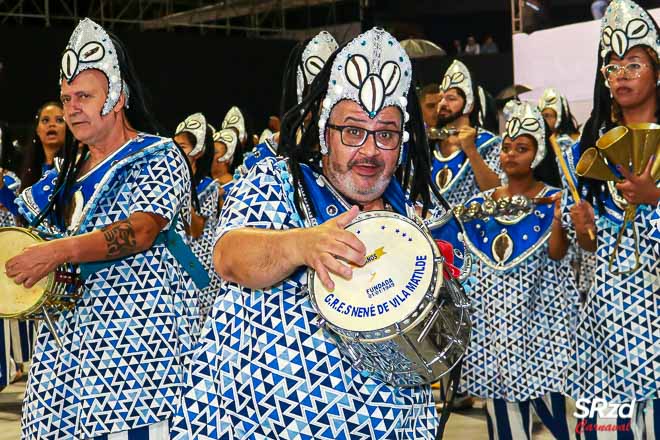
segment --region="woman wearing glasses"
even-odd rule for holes
[[[619,413],[618,420],[599,421],[595,416],[582,419],[578,424],[578,430],[590,431],[596,425],[615,424],[632,438],[655,438],[660,432],[658,389],[660,384],[660,304],[658,294],[660,287],[660,193],[657,176],[652,177],[649,166],[641,175],[634,175],[625,167],[616,167],[625,180],[615,185],[581,178],[578,185],[587,192],[586,200],[576,204],[570,199],[564,214],[565,228],[571,220],[580,247],[598,254],[595,278],[579,317],[573,357],[569,365],[566,392],[588,410],[595,399],[602,399],[611,404],[634,404],[632,415]],[[594,107],[579,144],[573,152],[576,159],[597,141],[603,133],[619,125],[659,122],[660,47],[658,27],[647,12],[630,0],[613,0],[603,19],[599,52],[599,66],[594,97]],[[638,204],[633,222],[624,227],[623,216],[627,204]],[[639,267],[635,267],[635,242],[639,247]],[[621,245],[617,247],[617,237],[623,229]],[[595,239],[590,239],[589,230],[595,232]],[[612,255],[616,255],[611,268],[609,263]]]

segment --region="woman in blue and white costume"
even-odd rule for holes
[[[579,422],[586,434],[595,437],[594,425],[618,425],[622,431],[615,433],[597,432],[598,438],[657,438],[660,434],[660,296],[660,188],[648,169],[638,177],[622,166],[619,171],[624,178],[624,182],[614,185],[580,178],[580,188],[586,188],[589,195],[578,205],[571,198],[564,212],[565,226],[574,228],[580,246],[598,255],[594,281],[579,318],[576,345],[568,372],[566,392],[589,410],[596,398],[612,404],[611,408],[601,413],[601,417],[618,411],[614,404],[634,404],[632,411],[623,410],[617,419],[585,418]],[[630,0],[612,0],[602,21],[593,109],[573,156],[575,160],[589,147],[593,147],[603,133],[618,125],[660,122],[660,43],[658,27],[648,12]],[[622,228],[624,209],[630,203],[638,205],[634,219],[624,230],[621,246],[616,247],[616,240]],[[640,268],[635,268],[635,229],[638,234]],[[608,267],[611,255],[616,255],[613,267]],[[595,240],[590,239],[589,230],[595,232]]]
[[[190,170],[184,154],[168,139],[136,131],[140,128],[156,129],[145,106],[140,86],[122,43],[88,18],[77,25],[62,56],[60,86],[66,121],[76,139],[84,143],[87,154],[78,155],[77,142],[66,146],[61,161],[38,182],[22,192],[17,201],[19,211],[29,223],[61,237],[28,247],[5,264],[6,275],[29,288],[61,264],[70,263],[80,267],[81,295],[73,309],[60,313],[52,333],[42,320],[29,373],[21,424],[23,440],[135,438],[169,439],[169,423],[184,379],[183,373],[194,344],[198,321],[195,283],[204,281],[204,271],[184,243],[184,222],[189,222],[190,190]]]
[[[411,88],[411,63],[398,41],[381,29],[375,28],[353,39],[342,51],[330,58],[313,84],[307,99],[287,113],[282,123],[282,145],[289,159],[268,158],[256,165],[228,197],[222,211],[214,260],[224,282],[202,335],[191,370],[191,388],[184,393],[172,436],[177,439],[352,439],[433,439],[439,422],[429,387],[397,389],[375,378],[366,377],[341,354],[333,337],[319,325],[306,288],[308,267],[313,267],[326,286],[332,285],[328,272],[348,277],[351,269],[338,261],[336,255],[358,264],[364,264],[365,246],[343,227],[358,214],[358,204],[364,209],[390,209],[408,217],[416,215],[410,200],[420,200],[426,210],[432,208],[429,152],[418,102]],[[398,167],[411,185],[409,199],[395,173]],[[407,140],[410,150],[402,164],[401,145]],[[311,123],[303,124],[306,115],[311,114]],[[299,129],[301,142],[295,142]]]
[[[221,204],[221,190],[219,182],[211,177],[212,162],[214,154],[213,137],[213,128],[207,124],[206,119],[202,113],[196,113],[189,116],[176,127],[174,141],[179,145],[186,155],[193,173],[191,188],[195,188],[195,192],[192,196],[191,223],[188,229],[191,249],[209,275],[211,281],[208,286],[199,292],[200,329],[215,298],[220,282],[219,278],[213,269],[212,257],[215,231]]]
[[[486,103],[486,99],[475,84],[467,67],[456,59],[446,71],[439,89],[443,97],[438,105],[438,126],[443,138],[434,149],[433,174],[435,182],[450,205],[458,205],[478,193],[500,185],[498,153],[502,138],[482,128],[486,109],[480,107]]]
[[[507,123],[500,154],[501,167],[507,178],[507,184],[474,196],[465,205],[520,195],[530,198],[552,198],[556,202],[537,205],[533,211],[514,216],[492,217],[464,222],[464,240],[468,251],[476,257],[473,269],[474,278],[467,279],[473,309],[472,320],[472,336],[463,364],[461,389],[471,395],[485,399],[489,435],[490,439],[532,439],[532,408],[557,439],[568,439],[570,430],[567,422],[565,403],[562,395],[563,377],[568,360],[570,343],[569,320],[575,309],[570,307],[570,302],[577,294],[570,272],[569,260],[563,260],[568,246],[561,223],[559,176],[553,151],[548,142],[544,121],[539,111],[528,103],[510,102],[505,109]]]
[[[63,107],[60,101],[48,101],[40,106],[34,118],[34,132],[32,142],[21,149],[21,162],[18,172],[19,177],[12,173],[5,170],[4,185],[17,196],[24,189],[36,183],[42,175],[54,166],[55,157],[59,155],[64,145],[73,141],[71,134],[64,121]],[[5,327],[10,329],[11,338],[11,356],[18,369],[17,375],[27,371],[23,368],[30,362],[35,336],[35,326],[33,321],[11,319],[7,321]],[[13,216],[12,212],[16,212],[15,206],[10,206],[11,210],[6,208],[0,209],[0,226],[22,226],[22,218]],[[2,148],[3,154],[7,154],[8,149]]]
[[[571,112],[567,99],[554,88],[547,88],[539,100],[538,108],[541,112],[552,133],[550,142],[556,142],[563,156],[570,156],[573,147],[580,135],[577,122]],[[575,299],[579,302],[583,301],[593,281],[596,264],[596,255],[581,248],[573,241],[573,245],[569,249],[568,259],[571,260],[575,279],[575,283],[580,294],[580,298]],[[576,186],[575,171],[572,167],[573,162],[572,157],[568,160],[564,159],[570,175],[566,176],[563,171],[561,172],[562,188],[568,188],[566,179],[572,179]],[[561,171],[562,169],[559,158],[557,158],[558,166]],[[582,196],[587,196],[584,190]],[[578,320],[576,315],[574,321]]]
[[[563,152],[570,148],[577,140],[580,134],[577,122],[571,112],[567,99],[554,88],[547,88],[539,99],[538,107],[550,129],[551,133],[556,139],[562,151]]]
[[[322,31],[311,39],[298,43],[291,52],[288,59],[282,82],[282,96],[280,102],[280,117],[296,105],[301,103],[304,97],[308,94],[310,86],[329,58],[338,49],[338,44],[332,35],[326,31]],[[246,153],[243,163],[238,169],[238,176],[245,176],[254,166],[258,162],[267,157],[277,157],[279,133],[275,133],[256,146],[253,151]]]

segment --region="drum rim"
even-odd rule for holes
[[[18,313],[0,313],[0,318],[25,318],[32,314],[43,306],[47,299],[46,293],[52,291],[55,285],[54,273],[50,272],[46,277],[46,286],[41,296],[37,302],[29,308]],[[29,236],[35,239],[37,244],[46,241],[32,229],[15,226],[11,226],[9,227],[0,227],[0,235],[4,232],[13,231],[19,232]]]
[[[395,212],[383,210],[372,210],[359,213],[355,219],[346,226],[347,228],[354,224],[372,217],[390,217],[405,221],[421,230],[430,246],[434,256],[433,269],[430,286],[435,285],[432,295],[432,299],[428,298],[430,290],[423,295],[418,306],[407,315],[402,317],[399,321],[391,325],[368,331],[358,331],[346,330],[331,323],[321,311],[316,300],[314,284],[316,272],[312,267],[308,268],[308,289],[310,300],[316,312],[328,327],[341,337],[368,343],[384,342],[394,338],[419,324],[426,316],[437,299],[444,284],[442,273],[443,262],[438,261],[442,254],[425,225],[419,217],[410,218]],[[400,325],[407,320],[411,320],[408,324]],[[416,318],[411,317],[417,312]]]

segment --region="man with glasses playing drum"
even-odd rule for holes
[[[28,380],[22,419],[22,439],[169,438],[169,425],[183,381],[186,355],[191,352],[198,318],[192,274],[203,286],[204,274],[194,271],[200,267],[183,243],[183,221],[189,221],[190,173],[184,154],[168,139],[144,133],[137,129],[153,129],[142,93],[122,44],[90,19],[83,19],[75,29],[61,61],[61,95],[66,121],[75,137],[86,146],[79,155],[75,144],[65,147],[63,160],[15,200],[19,211],[38,232],[8,235],[0,231],[0,249],[19,253],[4,264],[7,276],[25,287],[23,299],[45,284],[50,285],[45,301],[37,300],[28,318],[51,318],[51,328],[42,321]],[[68,264],[81,265],[77,284],[65,286],[59,267]],[[47,230],[57,238],[21,249]],[[4,308],[13,284],[2,292]]]
[[[258,163],[227,197],[221,216],[214,253],[215,267],[224,280],[191,365],[191,388],[184,393],[174,424],[173,438],[285,439],[394,438],[433,439],[438,431],[438,419],[428,383],[449,370],[463,353],[458,343],[441,353],[430,336],[438,337],[435,319],[450,296],[443,282],[442,257],[415,212],[414,200],[419,200],[423,212],[438,208],[431,202],[430,157],[416,95],[411,91],[411,63],[396,39],[380,28],[363,33],[331,56],[311,86],[306,99],[286,113],[282,121],[281,140],[286,159],[268,158]],[[458,336],[466,338],[470,326],[457,315],[448,320]]]

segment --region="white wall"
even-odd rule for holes
[[[536,102],[546,87],[555,87],[567,97],[573,113],[580,123],[585,122],[591,111],[599,41],[600,21],[592,21],[549,29],[528,34],[517,34],[513,35],[514,61],[514,82],[532,87],[533,91],[520,95],[522,99]],[[649,11],[656,21],[660,21],[660,8]]]

